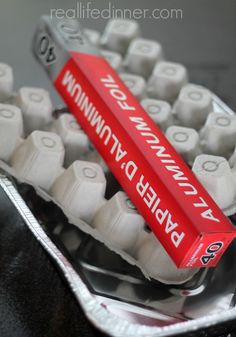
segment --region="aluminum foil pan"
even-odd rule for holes
[[[153,280],[149,282],[136,267],[130,265],[102,244],[68,223],[65,217],[56,205],[42,200],[31,186],[24,184],[18,184],[16,189],[10,180],[1,174],[0,179],[0,186],[17,209],[33,234],[56,263],[86,315],[95,327],[108,334],[114,336],[169,336],[194,331],[228,321],[236,318],[235,297],[236,261],[234,257],[236,243],[233,243],[219,264],[216,268],[203,271],[183,286],[167,286]],[[34,211],[35,217],[31,213],[30,209]],[[234,223],[234,217],[230,218]]]

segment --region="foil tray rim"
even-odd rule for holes
[[[45,232],[31,212],[20,195],[17,190],[8,178],[2,174],[0,174],[0,185],[19,212],[24,220],[27,226],[37,240],[57,265],[62,273],[74,295],[84,311],[85,314],[89,321],[98,329],[110,335],[115,336],[130,337],[132,336],[139,337],[169,336],[176,334],[188,332],[212,326],[215,324],[224,322],[236,318],[236,308],[233,308],[219,314],[212,314],[185,322],[175,323],[171,325],[163,327],[152,327],[135,323],[131,323],[122,318],[122,319],[104,308],[89,291],[86,285],[82,280],[71,264],[60,251]]]

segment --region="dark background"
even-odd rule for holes
[[[10,231],[4,227],[0,227],[0,337],[25,337],[38,336],[42,337],[77,336],[98,336],[97,332],[89,325],[71,293],[46,254],[41,248],[27,228],[23,226],[17,226]],[[208,86],[234,109],[236,108],[236,0],[230,0],[141,0],[121,0],[110,2],[120,8],[181,8],[183,12],[183,20],[157,20],[153,19],[139,20],[144,37],[154,39],[163,44],[167,59],[184,63],[189,69],[191,81]],[[13,67],[15,76],[15,90],[22,86],[43,86],[51,91],[56,103],[59,101],[42,69],[35,61],[30,51],[30,42],[40,14],[49,14],[51,8],[66,8],[75,6],[75,1],[55,0],[0,0],[0,62],[7,62]],[[82,22],[85,27],[102,30],[106,24],[106,20],[95,20],[89,19]],[[107,6],[107,1],[100,0],[95,3],[95,8]],[[218,336],[220,332],[214,332],[214,336]],[[7,299],[12,295],[11,302]]]

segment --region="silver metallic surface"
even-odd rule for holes
[[[77,20],[65,19],[61,20],[61,19],[52,18],[48,16],[42,16],[39,23],[34,36],[32,48],[35,56],[44,67],[48,73],[51,80],[54,81],[61,70],[70,57],[69,52],[72,51],[78,51],[82,53],[94,54],[95,55],[99,54],[97,48],[89,43],[87,37],[83,33]]]

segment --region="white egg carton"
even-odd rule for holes
[[[3,146],[0,147],[0,167],[13,176],[20,182],[25,182],[33,186],[37,192],[44,200],[53,202],[59,206],[72,224],[104,243],[111,249],[115,251],[130,263],[138,266],[146,277],[153,277],[165,283],[184,283],[198,271],[191,269],[177,269],[163,248],[152,233],[147,232],[143,218],[138,213],[124,192],[118,192],[109,200],[105,200],[106,178],[101,166],[96,163],[82,160],[74,160],[74,147],[67,146],[70,141],[74,146],[78,140],[78,148],[82,148],[81,156],[86,157],[86,151],[89,144],[84,142],[82,147],[80,138],[86,137],[78,126],[73,116],[69,114],[63,114],[58,118],[45,125],[45,129],[54,131],[35,130],[31,132],[27,127],[29,134],[26,138],[22,138],[23,120],[20,108],[7,104],[0,104],[0,134]],[[38,88],[24,88],[28,93],[27,97],[32,97],[30,93],[39,94]],[[153,256],[155,266],[163,264],[163,268],[154,268],[150,258],[147,254],[145,248],[148,244],[147,252]],[[68,158],[66,163],[68,167],[64,169],[64,158]],[[159,261],[158,264],[155,257],[150,251],[151,248]],[[73,162],[69,165],[68,160],[73,158]],[[150,265],[145,268],[147,261]],[[35,112],[34,116],[40,116]],[[28,114],[27,119],[31,119]],[[43,124],[40,129],[44,129]]]
[[[144,221],[124,192],[118,192],[109,200],[104,199],[106,180],[104,172],[109,170],[97,152],[93,150],[87,136],[82,130],[72,115],[65,113],[54,119],[52,112],[53,108],[49,94],[45,90],[36,88],[22,88],[13,95],[13,77],[12,70],[7,64],[0,64],[0,136],[1,140],[0,153],[0,166],[20,181],[32,185],[41,197],[58,205],[71,223],[88,233],[122,256],[128,262],[139,267],[147,278],[151,277],[167,284],[180,284],[189,280],[199,270],[195,269],[177,269],[153,233],[148,231]],[[125,83],[141,103],[146,111],[165,133],[171,143],[188,164],[193,167],[193,171],[227,216],[236,212],[236,153],[234,149],[236,142],[236,118],[231,110],[207,89],[199,85],[189,84],[187,70],[183,65],[165,61],[162,46],[157,42],[141,38],[138,26],[133,21],[111,20],[101,38],[97,31],[86,30],[86,34],[93,43],[100,46],[102,54],[119,73]]]
[[[187,82],[189,78],[187,70],[183,65],[165,60],[163,48],[157,41],[142,38],[138,24],[133,21],[118,19],[109,21],[103,34],[99,37],[99,32],[90,30],[87,36],[93,44],[95,34],[96,36],[96,45],[102,47],[102,54],[119,73],[125,83],[140,102],[146,111],[154,121],[162,130],[172,145],[183,158],[193,169],[198,178],[226,215],[233,215],[236,211],[236,189],[235,185],[236,159],[236,117],[233,111],[211,92],[202,86]],[[119,62],[113,61],[119,59]]]

